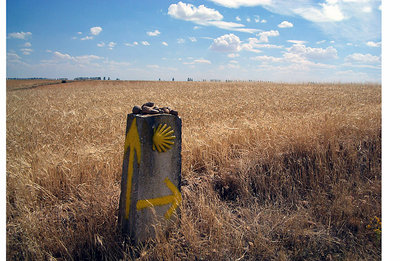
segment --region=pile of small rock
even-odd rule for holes
[[[148,102],[144,104],[141,107],[136,105],[133,107],[132,112],[134,114],[143,114],[141,115],[148,114],[171,114],[177,116],[178,116],[178,112],[167,107],[158,108],[153,102]]]

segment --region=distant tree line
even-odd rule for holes
[[[5,79],[10,80],[59,80],[66,81],[69,79],[65,77],[59,78],[55,78],[37,77],[28,77],[24,78],[18,77],[8,77]],[[79,81],[90,80],[102,80],[102,77],[77,77],[73,79]],[[111,80],[111,78],[109,77],[103,77],[103,80]],[[116,78],[116,80],[121,80],[118,78]]]
[[[87,80],[101,80],[101,77],[77,77],[73,79],[76,80],[80,80],[78,81]]]
[[[24,78],[14,77],[8,77],[7,80],[56,80],[51,78],[37,77]]]

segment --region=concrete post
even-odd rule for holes
[[[155,234],[153,225],[160,221],[167,220],[174,217],[182,200],[180,191],[181,179],[181,121],[180,117],[169,114],[149,114],[145,115],[137,114],[128,114],[127,119],[127,123],[121,186],[121,192],[119,208],[119,220],[118,222],[123,234],[128,236],[136,243],[144,242],[148,239],[154,238]]]

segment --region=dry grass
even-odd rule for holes
[[[180,82],[135,82],[95,81],[70,83],[26,89],[7,91],[7,258],[11,260],[27,259],[92,260],[166,260],[170,259],[237,260],[374,260],[381,258],[381,244],[376,232],[366,227],[374,216],[381,216],[381,85],[337,84],[216,83]],[[166,234],[161,232],[150,245],[135,247],[120,238],[117,229],[117,217],[126,117],[133,107],[148,101],[178,110],[183,121],[182,174],[183,204],[181,208],[181,222]],[[7,81],[7,86],[19,86],[15,81]]]

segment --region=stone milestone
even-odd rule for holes
[[[127,236],[137,244],[155,238],[156,233],[155,226],[161,224],[162,230],[166,230],[179,218],[180,212],[179,207],[182,201],[181,188],[181,172],[182,122],[176,112],[167,107],[157,108],[154,103],[146,103],[141,106],[134,106],[131,114],[127,114],[127,121],[122,172],[121,183],[121,190],[118,221],[122,234]]]

